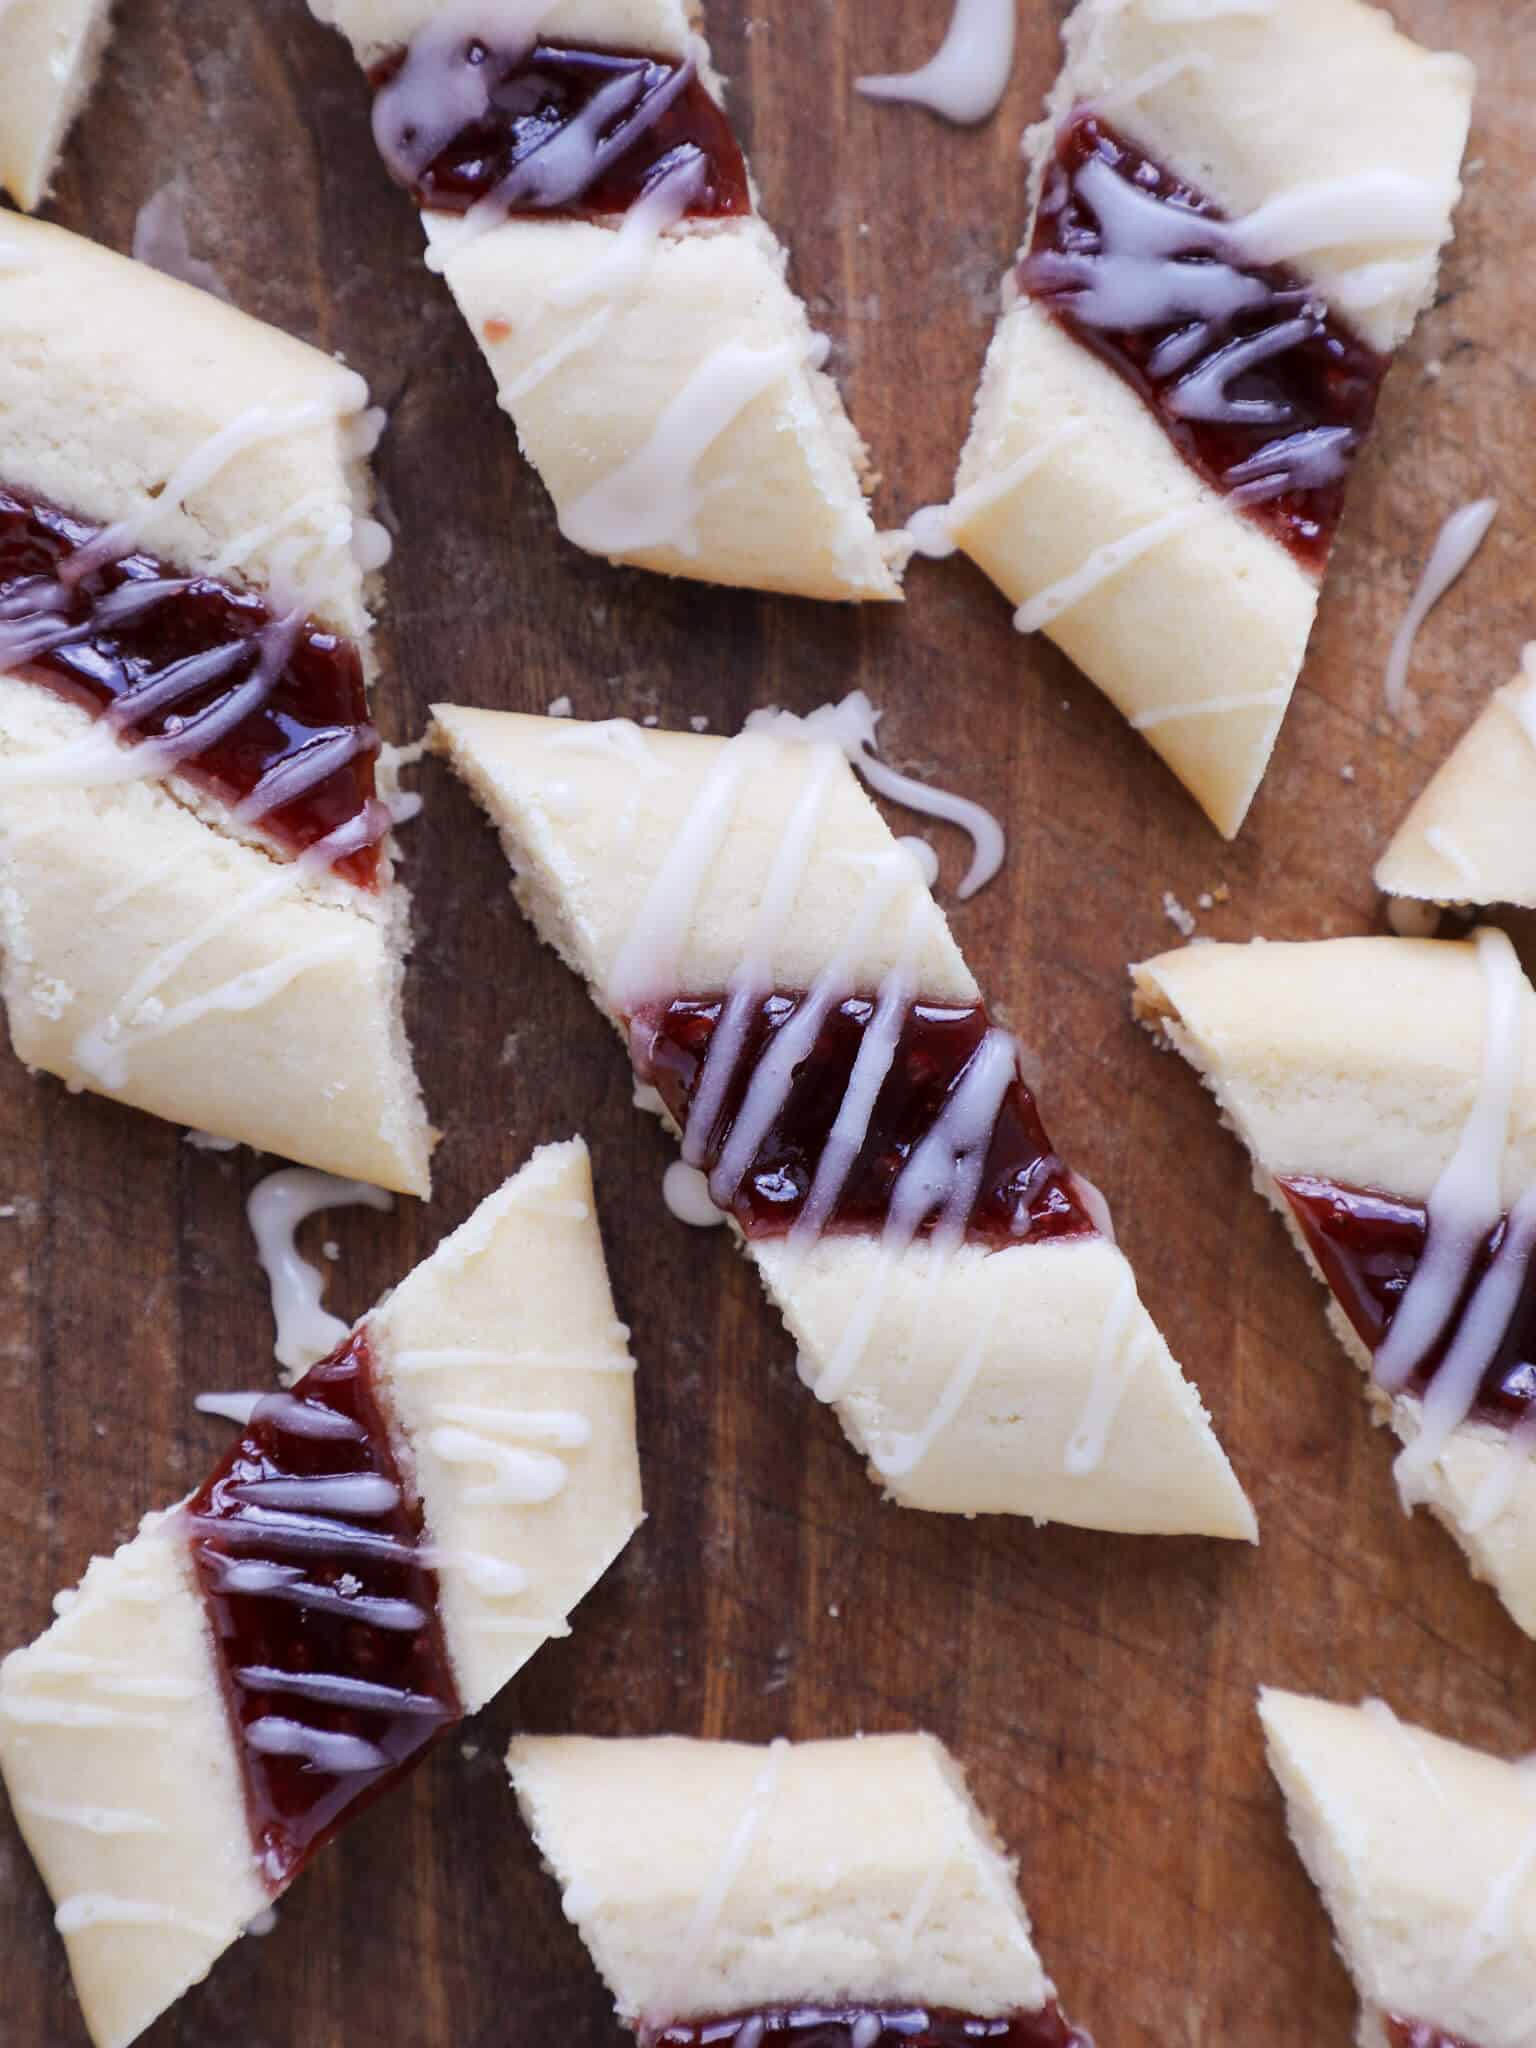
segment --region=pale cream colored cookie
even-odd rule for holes
[[[648,1003],[723,992],[745,971],[764,992],[836,984],[840,995],[877,995],[899,974],[919,998],[965,1008],[978,1002],[975,984],[917,865],[901,850],[836,745],[808,741],[795,721],[724,739],[437,706],[434,738],[500,827],[521,905],[618,1026]],[[875,1231],[829,1230],[808,1244],[762,1235],[743,1241],[800,1347],[802,1371],[898,1502],[955,1513],[1010,1512],[1129,1532],[1182,1531],[1252,1539],[1254,1517],[1199,1404],[1138,1297],[1130,1266],[1108,1238],[1090,1234],[993,1250],[884,1241]]]
[[[0,9],[0,187],[29,212],[46,198],[66,135],[92,89],[110,30],[111,0],[8,0]],[[9,222],[0,223],[0,267],[6,262]]]
[[[1041,2011],[1055,1996],[1033,1944],[1013,1872],[944,1746],[928,1735],[886,1736],[758,1747],[672,1738],[625,1740],[520,1737],[512,1743],[508,1764],[524,1816],[624,2020],[652,2025],[817,2004],[930,2004],[981,2017]]]
[[[488,224],[430,211],[423,216],[432,252],[492,370],[523,450],[550,491],[565,536],[587,551],[668,574],[827,599],[896,599],[905,542],[875,533],[863,492],[868,456],[821,364],[824,351],[786,277],[786,253],[758,213],[710,221],[670,220],[649,196],[625,215],[596,222],[522,214]],[[484,32],[502,25],[513,43],[536,32],[553,42],[695,60],[717,99],[723,90],[679,0],[507,0],[473,17]],[[311,0],[315,13],[342,29],[365,64],[467,16],[440,0]]]
[[[425,1195],[431,1139],[403,1028],[400,988],[409,941],[408,896],[392,879],[392,843],[386,841],[376,891],[304,863],[178,772],[117,773],[131,762],[102,726],[33,677],[0,674],[0,937],[12,1044],[27,1064],[165,1117],[341,1174]],[[376,427],[362,380],[329,357],[199,292],[61,230],[18,218],[5,231],[19,258],[0,275],[0,485],[121,534],[121,552],[147,549],[175,572],[209,572],[267,595],[277,613],[294,606],[353,642],[371,671],[369,590],[378,558],[366,457]],[[378,766],[379,795],[392,795],[396,770],[387,755]]]
[[[1010,282],[958,474],[948,531],[1020,608],[1020,627],[1047,631],[1151,742],[1226,835],[1236,834],[1262,777],[1302,662],[1317,600],[1317,580],[1280,541],[1194,474],[1140,395]],[[1440,246],[1448,239],[1474,76],[1465,59],[1429,54],[1394,31],[1389,16],[1356,0],[1292,0],[1277,9],[1169,8],[1157,0],[1082,0],[1066,26],[1066,61],[1042,124],[1028,136],[1033,211],[1063,122],[1087,105],[1163,168],[1187,180],[1234,221],[1264,213],[1267,249],[1303,242],[1299,266],[1337,314],[1376,351],[1391,352],[1432,295]],[[1124,270],[1115,288],[1143,294],[1144,277]],[[1324,222],[1298,237],[1294,222],[1310,213]]]
[[[1387,894],[1440,903],[1508,904],[1536,908],[1536,644],[1523,651],[1521,675],[1494,696],[1412,807],[1376,869],[1376,883]]]
[[[1295,1845],[1334,1923],[1337,1945],[1361,1998],[1360,2048],[1385,2048],[1392,2019],[1477,2048],[1529,2048],[1536,2037],[1536,1993],[1530,1960],[1536,1937],[1536,1779],[1530,1771],[1399,1721],[1381,1701],[1347,1707],[1267,1688],[1258,1702],[1272,1769],[1284,1793]],[[1404,2028],[1392,2048],[1403,2048]]]
[[[1475,944],[1365,937],[1296,944],[1198,945],[1160,956],[1133,969],[1137,1015],[1194,1065],[1253,1158],[1255,1186],[1270,1200],[1319,1279],[1322,1275],[1277,1181],[1306,1175],[1424,1205],[1435,1196],[1480,1112],[1488,1081],[1489,990]],[[1478,1576],[1491,1583],[1521,1627],[1536,1634],[1536,1465],[1524,1438],[1474,1418],[1458,1424],[1413,1481],[1411,1498],[1422,1500],[1453,1533]],[[1536,1183],[1536,993],[1513,967],[1508,986],[1509,1113],[1492,1162],[1496,1202],[1508,1213]],[[1424,1432],[1423,1402],[1410,1392],[1390,1395],[1372,1380],[1372,1407],[1408,1447]],[[1373,1357],[1336,1303],[1329,1319],[1350,1356],[1369,1374]]]
[[[475,1712],[552,1636],[568,1633],[566,1616],[617,1555],[641,1520],[630,1358],[607,1283],[585,1146],[577,1140],[542,1149],[360,1325],[402,1478],[421,1503],[423,1560],[437,1571],[441,1629],[459,1709]],[[150,1519],[111,1559],[97,1559],[44,1636],[0,1665],[0,1761],[15,1816],[51,1892],[89,2029],[99,2048],[123,2048],[211,1966],[282,1887],[259,1854],[246,1804],[244,1742],[224,1701],[234,1694],[193,1563],[194,1528],[184,1505]],[[312,1542],[295,1551],[271,1539],[272,1564],[254,1552],[256,1577],[279,1578],[295,1555],[314,1568]],[[312,1686],[357,1686],[346,1672],[310,1678]]]

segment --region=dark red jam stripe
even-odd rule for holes
[[[1427,1208],[1377,1192],[1342,1186],[1320,1177],[1286,1177],[1278,1181],[1307,1243],[1337,1301],[1362,1342],[1373,1353],[1379,1348],[1425,1250],[1428,1232]],[[1504,1337],[1482,1381],[1473,1417],[1508,1427],[1520,1422],[1536,1403],[1536,1261],[1527,1265],[1523,1290]],[[1409,1391],[1422,1394],[1446,1355],[1467,1304],[1504,1240],[1506,1219],[1486,1239],[1444,1333],[1407,1382]]]
[[[1164,169],[1097,116],[1080,110],[1063,125],[1044,186],[1029,252],[1018,269],[1019,286],[1140,394],[1189,466],[1211,487],[1229,495],[1314,574],[1324,567],[1342,513],[1348,470],[1372,422],[1387,360],[1359,340],[1324,305],[1298,272],[1281,265],[1253,265],[1235,246],[1222,250],[1202,223],[1221,223],[1227,216],[1200,192]],[[1112,279],[1103,224],[1082,188],[1085,165],[1105,167],[1130,190],[1164,209],[1167,229],[1150,261],[1180,309],[1154,325],[1105,324],[1082,317],[1092,283]],[[1228,317],[1200,318],[1219,272],[1244,280],[1252,302]],[[1180,407],[1213,380],[1228,402],[1222,418],[1194,417]],[[1295,323],[1306,330],[1269,353],[1263,341]],[[1231,357],[1231,375],[1212,368],[1223,350],[1238,351],[1245,342],[1256,346]]]
[[[423,1560],[421,1510],[405,1489],[378,1399],[366,1337],[359,1333],[313,1369],[289,1395],[270,1396],[187,1511],[193,1559],[213,1628],[224,1687],[237,1733],[253,1835],[264,1876],[275,1891],[283,1887],[348,1817],[393,1782],[462,1713],[442,1635],[436,1575]]]
[[[105,529],[29,495],[0,486],[0,640],[30,651],[4,665],[98,715],[110,714],[124,738],[171,737],[225,704],[257,674],[266,636],[278,629],[277,615],[264,597],[212,576],[186,576],[143,549],[72,579],[68,564]],[[261,829],[288,851],[300,855],[344,826],[362,822],[374,797],[378,737],[369,721],[360,657],[356,645],[308,620],[294,627],[290,649],[264,693],[239,720],[177,766],[175,772],[234,806],[254,797]],[[364,887],[376,882],[380,854],[375,840],[335,862],[337,871]]]
[[[1093,2048],[1092,2038],[1069,2023],[1054,2002],[1039,2012],[981,2019],[946,2009],[911,2007],[822,2007],[809,2005],[728,2017],[641,2027],[640,2048],[872,2048]]]
[[[1385,2015],[1385,2026],[1390,2048],[1474,2048],[1474,2044],[1427,2024],[1403,2019],[1394,2015]]]
[[[468,36],[448,46],[417,45],[382,59],[369,74],[376,93],[375,130],[387,167],[425,209],[459,213],[492,196],[506,213],[591,218],[623,214],[662,177],[691,168],[687,216],[714,218],[749,214],[751,200],[745,163],[727,118],[692,66],[643,53],[547,44],[499,46],[482,37]],[[466,73],[474,112],[422,162],[436,135],[423,143],[424,110],[464,104]],[[585,118],[587,134],[555,171],[552,144]]]
[[[834,1232],[879,1232],[888,1215],[895,1183],[952,1095],[991,1027],[984,1006],[944,1006],[919,1001],[909,1006],[891,1066],[875,1102],[869,1128],[826,1226]],[[778,1113],[729,1205],[747,1237],[786,1234],[803,1209],[877,1003],[871,998],[852,996],[830,1009],[807,1057],[797,1065]],[[1028,1241],[1092,1234],[1094,1226],[1048,1136],[1028,1086],[1015,1074],[997,1117],[965,1236],[997,1250]],[[630,1022],[630,1041],[638,1077],[658,1090],[677,1124],[684,1126],[725,1001],[719,996],[692,996],[644,1010]],[[716,1166],[735,1124],[757,1065],[807,996],[791,990],[764,997],[750,1024],[700,1163],[707,1174]],[[922,1227],[932,1230],[938,1205]]]

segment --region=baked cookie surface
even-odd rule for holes
[[[0,12],[0,186],[23,210],[32,211],[45,200],[68,132],[90,93],[109,37],[112,0],[10,0]],[[0,230],[0,265],[6,236]]]
[[[540,1151],[291,1391],[255,1400],[238,1442],[200,1490],[90,1569],[44,1636],[0,1665],[0,1765],[18,1822],[52,1895],[88,2027],[99,2048],[121,2048],[204,1974],[351,1814],[393,1782],[449,1727],[484,1704],[549,1639],[626,1543],[641,1518],[630,1355],[609,1294],[585,1145],[575,1140]]]
[[[17,218],[5,231],[14,253],[0,284],[0,930],[11,1041],[26,1064],[150,1112],[322,1168],[416,1194],[427,1192],[431,1141],[402,1021],[401,984],[409,937],[409,898],[394,877],[395,766],[369,716],[373,583],[387,546],[371,515],[367,456],[379,429],[362,379],[331,358],[199,292],[56,228]]]
[[[902,1504],[954,1513],[1006,1512],[1130,1532],[1193,1532],[1252,1539],[1253,1515],[1200,1406],[1139,1298],[1130,1266],[1103,1227],[1103,1203],[1054,1153],[1009,1035],[993,1026],[920,866],[863,793],[843,749],[815,723],[766,714],[735,740],[438,706],[433,739],[500,827],[520,904],[621,1032],[648,1101],[682,1137],[685,1162],[706,1182],[706,1209],[729,1220],[798,1342],[802,1378],[837,1414],[877,1480]]]
[[[1330,1322],[1349,1354],[1367,1372],[1373,1408],[1405,1445],[1397,1469],[1405,1503],[1429,1505],[1527,1633],[1536,1631],[1536,1575],[1531,1564],[1536,1498],[1531,1406],[1536,1376],[1536,998],[1503,934],[1486,929],[1467,943],[1365,937],[1293,944],[1203,945],[1159,957],[1134,969],[1137,1014],[1194,1065],[1253,1158],[1255,1183],[1277,1209],[1312,1270],[1331,1289]]]
[[[1348,471],[1369,428],[1386,362],[1432,296],[1440,249],[1450,235],[1474,77],[1465,59],[1425,52],[1362,0],[1303,0],[1274,9],[1166,10],[1155,0],[1082,0],[1066,25],[1066,61],[1043,122],[1027,139],[1032,220],[987,361],[947,531],[1015,603],[1020,630],[1045,630],[1151,742],[1225,835],[1235,835],[1260,782],[1302,663]]]
[[[522,1812],[622,2018],[646,2044],[807,2038],[879,2048],[908,2037],[927,2045],[980,2037],[1010,2048],[1093,2048],[1061,2015],[1005,1857],[950,1754],[931,1735],[889,1736],[756,1747],[667,1737],[637,1740],[518,1737],[507,1759]]]

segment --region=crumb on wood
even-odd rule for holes
[[[1163,912],[1168,922],[1186,939],[1192,937],[1196,930],[1197,919],[1172,891],[1165,891],[1162,900]]]
[[[550,702],[547,707],[546,715],[552,718],[567,719],[573,715],[572,699],[568,695],[561,695]]]

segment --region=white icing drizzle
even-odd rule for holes
[[[428,1371],[484,1367],[500,1369],[526,1367],[539,1370],[557,1370],[600,1374],[633,1372],[633,1363],[626,1353],[598,1354],[563,1353],[532,1349],[511,1354],[465,1348],[446,1347],[434,1349],[414,1348],[393,1353],[389,1362],[392,1373],[409,1375]],[[616,1333],[617,1342],[627,1342],[627,1329]]]
[[[1267,18],[1276,14],[1278,0],[1145,0],[1144,12],[1147,19],[1160,24],[1204,22],[1227,18]]]
[[[1484,541],[1498,511],[1498,500],[1486,498],[1468,503],[1449,516],[1442,527],[1394,639],[1386,668],[1385,699],[1389,712],[1399,717],[1407,707],[1409,670],[1416,639],[1431,611],[1467,568]]]
[[[17,1810],[54,1823],[100,1836],[168,1833],[167,1825],[155,1817],[132,1810],[111,1808],[103,1806],[52,1801],[23,1795],[14,1801]]]
[[[146,1731],[161,1731],[168,1725],[164,1716],[138,1713],[88,1702],[73,1702],[39,1696],[18,1695],[14,1691],[0,1702],[0,1717],[25,1725],[43,1725],[71,1728],[133,1728]]]
[[[910,1476],[924,1463],[936,1442],[953,1421],[970,1394],[990,1350],[1000,1299],[999,1290],[993,1290],[929,1415],[916,1431],[893,1435],[869,1447],[870,1463],[883,1479]],[[938,1277],[949,1261],[937,1253],[930,1259],[929,1286],[936,1288]]]
[[[396,78],[373,99],[372,126],[375,143],[391,172],[407,185],[416,185],[434,160],[464,128],[485,118],[490,111],[490,66],[467,62],[469,45],[480,40],[511,57],[531,51],[549,0],[504,0],[496,7],[474,1],[442,7],[412,38]]]
[[[698,902],[729,828],[739,793],[752,768],[762,764],[766,751],[743,736],[721,749],[714,757],[691,806],[632,923],[630,933],[615,962],[606,992],[609,1007],[622,1014],[633,1014],[647,997],[658,991],[669,992],[676,986],[682,949]],[[562,732],[550,745],[565,740]]]
[[[439,1573],[461,1571],[475,1591],[488,1598],[513,1598],[527,1590],[532,1580],[526,1569],[512,1561],[481,1552],[461,1549],[448,1549],[427,1545],[418,1552],[421,1562]]]
[[[168,1008],[156,991],[214,938],[303,887],[339,860],[379,837],[387,814],[380,805],[373,805],[310,848],[298,860],[281,864],[251,890],[216,910],[196,928],[149,960],[107,1018],[81,1032],[71,1051],[82,1073],[110,1091],[128,1086],[130,1053],[137,1047],[169,1035],[217,1011],[244,1012],[272,1001],[299,976],[346,953],[352,940],[343,932],[236,976]],[[119,752],[131,758],[153,741]]]
[[[1428,1470],[1474,1407],[1483,1377],[1518,1307],[1536,1240],[1536,1191],[1533,1187],[1512,1209],[1498,1250],[1467,1305],[1449,1349],[1431,1379],[1421,1402],[1420,1433],[1398,1458],[1396,1473],[1405,1497],[1414,1496]]]
[[[1403,1723],[1384,1699],[1368,1698],[1361,1702],[1361,1713],[1381,1728],[1392,1732],[1404,1750],[1414,1771],[1443,1812],[1451,1812],[1451,1802],[1439,1774],[1434,1770],[1426,1742],[1420,1732]]]
[[[133,259],[228,303],[231,295],[217,268],[192,253],[187,231],[183,193],[179,182],[173,180],[156,191],[137,211],[131,249]]]
[[[1117,1243],[1117,1235],[1109,1202],[1103,1193],[1095,1184],[1079,1173],[1073,1172],[1070,1177],[1078,1198],[1100,1235],[1113,1245]]]
[[[381,1474],[357,1473],[259,1479],[240,1482],[229,1489],[232,1498],[254,1506],[305,1511],[336,1516],[372,1516],[388,1513],[400,1504],[399,1487]]]
[[[1164,724],[1202,716],[1224,716],[1250,709],[1271,707],[1283,709],[1289,701],[1290,692],[1284,688],[1244,695],[1217,696],[1202,700],[1151,709],[1132,718],[1130,722],[1134,730],[1145,732]]]
[[[728,1897],[751,1853],[774,1798],[790,1744],[781,1737],[772,1743],[750,1789],[745,1805],[726,1840],[718,1864],[701,1887],[679,1946],[675,1967],[673,2009],[681,2011],[700,1975],[700,1968],[716,1936]]]
[[[900,773],[878,758],[876,728],[884,712],[876,708],[863,690],[853,691],[835,704],[827,704],[802,717],[774,708],[750,713],[745,732],[834,743],[875,792],[907,808],[958,826],[972,838],[973,859],[955,894],[965,901],[995,877],[1006,855],[1006,837],[996,817],[977,802]]]
[[[740,341],[723,344],[708,355],[663,409],[649,437],[614,470],[561,511],[560,526],[566,538],[587,551],[611,557],[667,548],[690,558],[700,551],[698,521],[708,495],[695,474],[703,457],[750,406],[798,369],[807,354],[800,341],[788,341],[770,349],[755,349]]]
[[[663,1200],[668,1210],[677,1221],[694,1228],[716,1227],[726,1222],[725,1214],[711,1199],[707,1177],[684,1159],[671,1162],[664,1173],[662,1183]],[[715,1043],[719,1036],[718,1029],[711,1041],[709,1057],[713,1057]]]
[[[913,863],[898,847],[878,859],[840,951],[829,962],[786,1023],[779,1028],[753,1068],[745,1096],[708,1180],[711,1197],[721,1209],[728,1208],[770,1128],[781,1112],[796,1070],[809,1054],[830,1012],[849,992],[855,960],[881,922],[897,894],[913,882]],[[728,1078],[741,1048],[738,1039],[724,1073]],[[702,1144],[709,1136],[709,1125],[699,1125],[697,1141]]]
[[[455,1426],[434,1427],[427,1440],[433,1454],[453,1465],[486,1467],[493,1476],[486,1482],[462,1489],[462,1499],[469,1506],[527,1506],[541,1504],[557,1496],[566,1486],[569,1475],[565,1463],[553,1454],[509,1446],[480,1433]]]
[[[856,80],[856,89],[866,97],[923,106],[958,124],[977,124],[992,115],[1005,92],[1013,62],[1016,32],[1016,0],[956,0],[952,19],[941,47],[929,63],[910,73],[865,76]]]
[[[195,1396],[193,1405],[198,1412],[243,1426],[248,1425],[266,1397],[262,1393],[214,1392]]]
[[[232,1559],[215,1552],[204,1557],[205,1568],[213,1572],[219,1592],[275,1599],[311,1611],[338,1614],[375,1627],[409,1633],[419,1630],[430,1619],[425,1610],[409,1600],[350,1592],[341,1587],[307,1580],[299,1567],[257,1559]]]
[[[1453,868],[1462,884],[1472,893],[1482,887],[1482,877],[1477,865],[1458,840],[1444,826],[1429,826],[1425,832],[1425,841],[1429,848]]]
[[[61,1935],[68,1936],[103,1927],[172,1927],[221,1943],[227,1938],[227,1928],[204,1922],[165,1904],[104,1893],[77,1893],[60,1902],[54,1914],[54,1925]]]
[[[1429,1194],[1425,1250],[1374,1359],[1374,1378],[1388,1393],[1399,1394],[1444,1330],[1463,1293],[1480,1248],[1503,1214],[1503,1169],[1514,1097],[1523,1057],[1522,1002],[1526,986],[1515,951],[1505,933],[1485,926],[1474,935],[1486,993],[1482,1068],[1474,1100],[1455,1152]],[[1533,1189],[1515,1204],[1499,1251],[1478,1284],[1445,1357],[1429,1383],[1422,1403],[1419,1434],[1396,1461],[1399,1487],[1407,1504],[1420,1497],[1426,1474],[1472,1408],[1482,1378],[1509,1323],[1536,1234],[1536,1193]]]
[[[259,1262],[269,1282],[276,1329],[274,1352],[280,1367],[304,1371],[326,1357],[346,1338],[350,1326],[320,1305],[326,1275],[299,1253],[294,1237],[299,1225],[315,1214],[334,1207],[361,1204],[383,1212],[393,1208],[393,1197],[377,1187],[309,1169],[289,1168],[267,1175],[253,1190],[247,1201],[247,1217],[255,1240]]]
[[[1085,1478],[1100,1469],[1111,1431],[1125,1394],[1142,1357],[1143,1345],[1125,1341],[1136,1303],[1136,1292],[1129,1264],[1122,1264],[1101,1328],[1098,1353],[1083,1414],[1066,1447],[1063,1463],[1068,1475]]]
[[[1536,1864],[1536,1819],[1533,1819],[1515,1856],[1491,1886],[1475,1917],[1467,1924],[1449,1973],[1448,1992],[1460,1991],[1494,1955],[1509,1948],[1518,1939],[1514,1921],[1516,1903]],[[1530,1800],[1529,1779],[1523,1789]]]
[[[1086,435],[1090,422],[1082,418],[1063,421],[1045,439],[997,472],[982,477],[958,493],[948,504],[923,507],[909,517],[905,529],[917,552],[933,559],[948,559],[960,546],[956,530],[993,505],[1007,499],[1062,448]]]
[[[316,1729],[281,1716],[267,1715],[255,1720],[244,1728],[244,1741],[257,1752],[268,1755],[299,1757],[315,1769],[338,1776],[384,1768],[390,1762],[385,1752],[376,1745],[353,1735]]]
[[[496,1431],[559,1450],[575,1450],[587,1447],[591,1440],[591,1425],[586,1417],[576,1411],[515,1411],[492,1405],[461,1403],[437,1403],[432,1411],[435,1418],[467,1427]]]
[[[1043,630],[1084,601],[1136,561],[1205,518],[1224,511],[1225,500],[1211,496],[1177,508],[1119,538],[1094,549],[1075,571],[1044,588],[1016,610],[1013,621],[1016,631],[1026,634]]]

